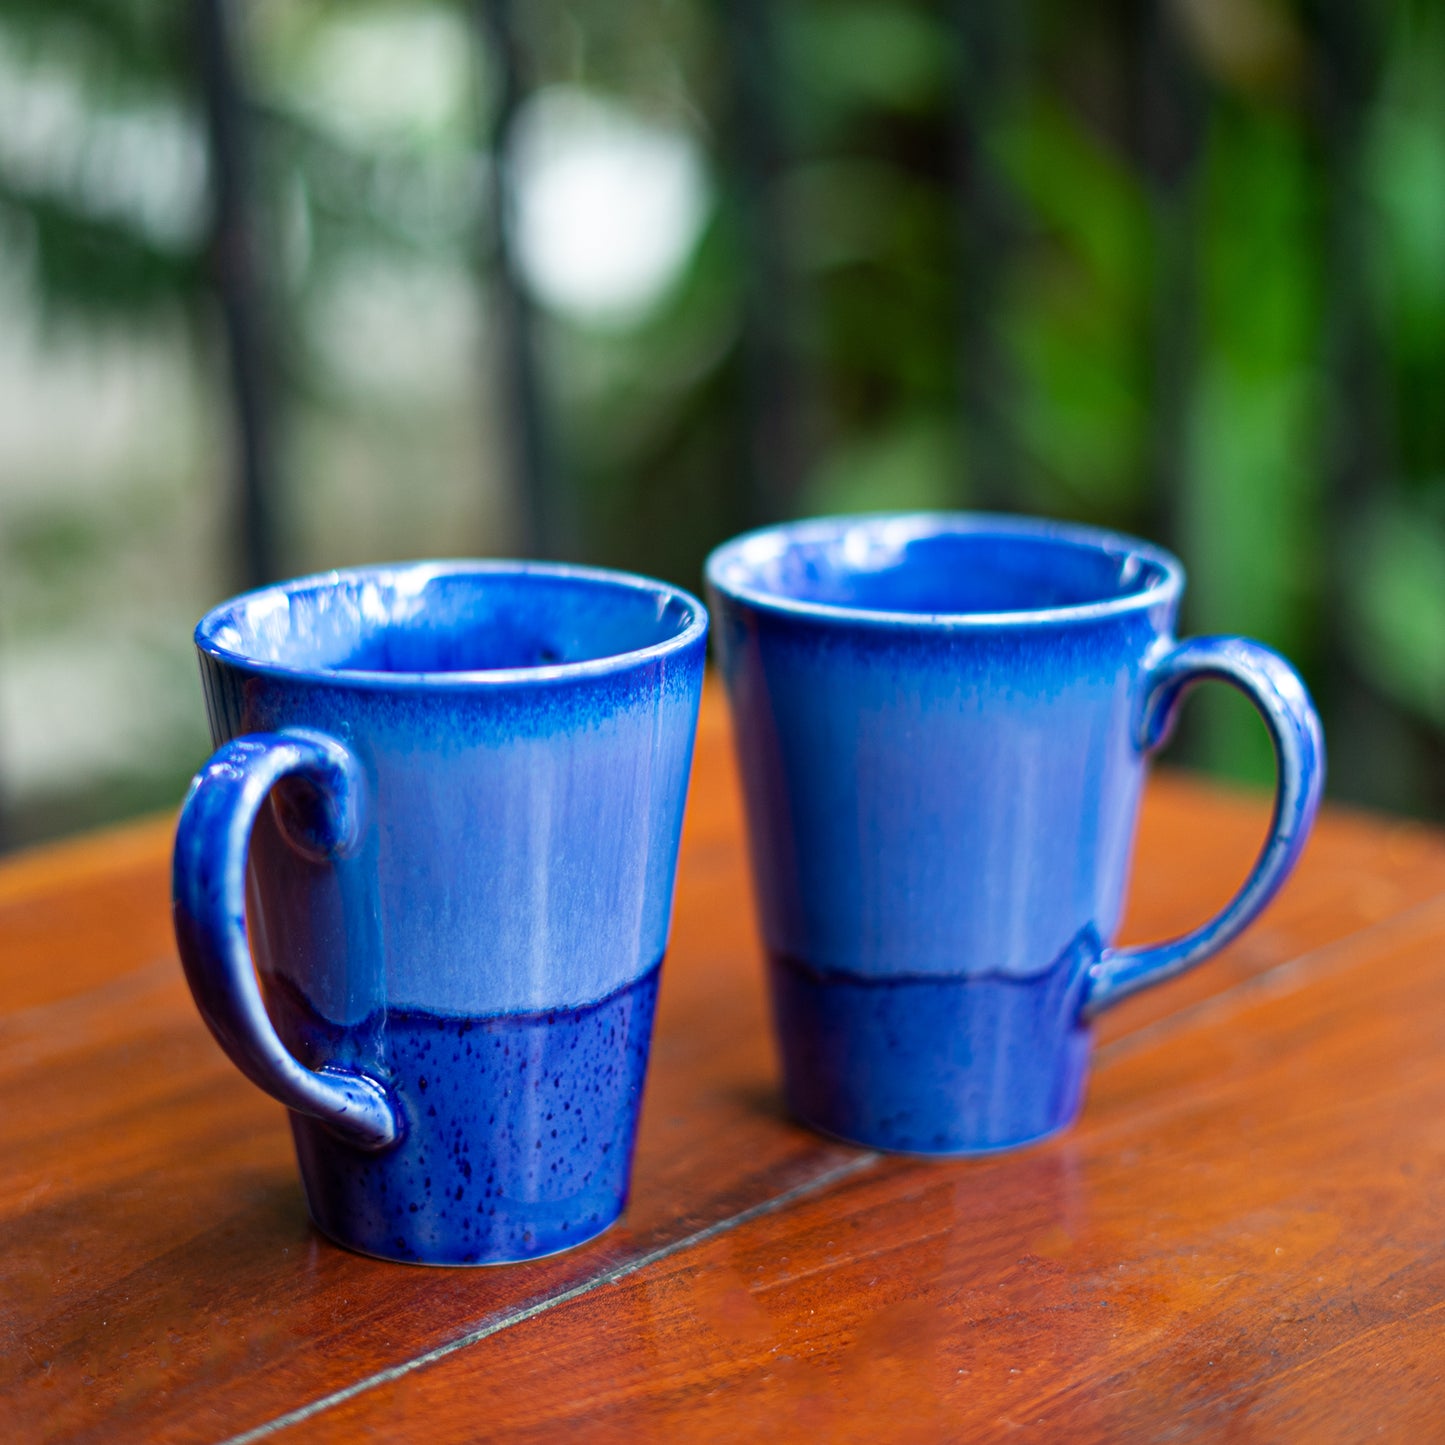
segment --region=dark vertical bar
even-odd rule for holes
[[[952,27],[955,78],[951,125],[952,171],[955,207],[956,341],[959,416],[963,438],[960,459],[966,493],[974,505],[1003,511],[1021,506],[1018,454],[1008,427],[1010,380],[995,321],[1005,279],[1005,265],[1014,229],[1005,185],[988,155],[987,138],[1005,108],[1017,77],[1024,7],[990,0],[951,0],[947,13]]]
[[[510,455],[524,550],[533,557],[552,557],[570,549],[569,527],[558,491],[536,348],[536,309],[518,274],[514,245],[515,188],[510,156],[516,120],[526,96],[523,59],[511,0],[476,0],[478,27],[499,87],[489,140],[492,159],[483,262],[490,286],[501,353],[501,381]]]
[[[4,766],[4,753],[0,750],[0,854],[7,852],[13,846],[12,835],[14,825],[12,821],[12,806]],[[0,733],[0,749],[4,749],[5,737]]]
[[[1183,493],[1187,482],[1189,420],[1199,352],[1198,293],[1199,250],[1198,179],[1204,144],[1207,96],[1203,80],[1185,52],[1171,5],[1164,0],[1144,0],[1134,11],[1135,119],[1136,144],[1149,195],[1155,253],[1147,351],[1150,429],[1146,452],[1145,528],[1167,545],[1181,543]]]
[[[791,304],[785,228],[778,204],[777,184],[784,165],[779,99],[786,81],[779,64],[773,4],[768,0],[725,0],[721,13],[729,47],[732,85],[731,137],[745,297],[742,343],[742,418],[745,447],[743,521],[749,524],[774,520],[791,512],[801,478],[803,460],[798,422],[798,381],[790,339]]]
[[[206,121],[213,192],[210,252],[223,315],[238,454],[235,473],[236,565],[244,586],[258,586],[277,577],[275,522],[276,479],[262,301],[255,232],[249,213],[251,174],[248,119],[238,71],[228,0],[195,0],[195,32]]]
[[[1323,252],[1325,259],[1326,357],[1335,409],[1329,468],[1330,495],[1338,517],[1349,531],[1374,490],[1383,468],[1378,352],[1371,319],[1367,282],[1367,230],[1370,208],[1364,194],[1362,145],[1378,78],[1381,44],[1375,7],[1348,0],[1314,0],[1308,9],[1315,33],[1314,103],[1324,177]]]
[[[1380,489],[1386,470],[1381,374],[1367,286],[1369,206],[1365,198],[1363,143],[1383,59],[1379,8],[1352,0],[1310,0],[1305,12],[1312,39],[1312,100],[1322,198],[1320,247],[1323,258],[1324,354],[1328,400],[1325,444],[1326,548],[1322,602],[1323,701],[1329,717],[1332,770],[1348,792],[1382,802],[1410,767],[1399,746],[1380,747],[1379,739],[1392,735],[1409,751],[1400,718],[1360,672],[1349,651],[1349,590],[1338,582],[1352,575],[1355,537]]]

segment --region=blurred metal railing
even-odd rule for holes
[[[204,103],[213,192],[210,258],[224,325],[236,452],[233,472],[234,572],[243,586],[255,586],[275,578],[278,563],[277,518],[279,487],[274,429],[275,400],[253,197],[252,132],[241,82],[230,0],[194,0],[197,63]]]
[[[283,482],[278,463],[275,368],[268,314],[268,288],[257,230],[252,118],[244,83],[233,0],[194,0],[196,59],[201,84],[214,191],[209,250],[212,274],[224,324],[235,451],[232,473],[233,569],[238,586],[255,587],[277,579],[284,560],[279,534]],[[516,40],[512,0],[474,0],[472,12],[479,45],[484,45],[499,82],[489,149],[488,234],[478,238],[478,266],[492,296],[504,361],[500,371],[512,469],[516,482],[522,547],[533,556],[555,555],[566,541],[565,498],[559,490],[536,352],[534,306],[519,277],[512,241],[513,190],[507,161],[515,121],[527,93],[523,58]]]
[[[720,12],[734,96],[727,153],[747,274],[738,422],[746,468],[744,514],[754,522],[787,513],[808,460],[800,412],[804,384],[791,343],[795,299],[777,183],[789,158],[778,99],[788,81],[775,33],[778,16],[766,0],[734,0]],[[1013,237],[1015,203],[989,157],[985,139],[1020,78],[1029,9],[981,0],[950,0],[944,11],[954,42],[952,145],[958,305],[955,319],[959,412],[970,440],[974,497],[983,506],[1017,505],[1017,449],[1008,424],[1009,377],[993,314]],[[1156,253],[1151,335],[1142,339],[1151,378],[1149,468],[1153,481],[1153,531],[1168,543],[1177,537],[1187,409],[1198,346],[1197,196],[1208,90],[1179,35],[1179,7],[1164,0],[1138,0],[1132,10],[1136,158],[1150,199]],[[234,472],[236,575],[250,586],[274,576],[279,562],[276,406],[264,270],[255,232],[251,133],[231,0],[195,0],[197,54],[216,191],[210,253],[225,326],[236,449]],[[1322,164],[1329,180],[1323,243],[1329,269],[1332,382],[1341,403],[1332,474],[1337,517],[1351,517],[1381,471],[1380,438],[1363,283],[1357,175],[1360,130],[1378,74],[1379,18],[1350,0],[1312,0],[1308,7]],[[503,363],[500,369],[524,546],[541,555],[569,546],[566,479],[560,475],[537,352],[534,310],[512,252],[508,155],[514,123],[528,89],[513,0],[472,0],[476,32],[500,81],[490,136],[489,234],[478,239],[480,264],[495,301]]]
[[[1362,521],[1402,495],[1388,368],[1374,283],[1368,148],[1397,11],[1352,0],[1302,0],[1287,16],[1299,70],[1288,93],[1292,132],[1310,170],[1305,264],[1320,269],[1318,381],[1326,397],[1321,447],[1323,543],[1315,549],[1318,636],[1308,639],[1338,777],[1370,778],[1365,760],[1381,736],[1424,738],[1427,729],[1362,673],[1357,602],[1347,591]],[[1027,509],[1041,466],[1018,422],[1022,382],[1003,332],[1016,253],[1030,244],[1035,219],[1001,167],[992,144],[1035,77],[1040,35],[1068,12],[1055,0],[1009,5],[987,0],[916,0],[948,39],[949,107],[929,120],[928,179],[948,186],[953,304],[933,322],[952,350],[961,485],[954,490],[982,508]],[[1205,282],[1206,142],[1221,104],[1197,32],[1202,11],[1189,0],[1128,0],[1067,25],[1111,27],[1106,46],[1127,113],[1111,148],[1133,171],[1147,204],[1149,255],[1139,257],[1149,296],[1137,339],[1139,385],[1147,416],[1143,450],[1146,486],[1137,524],[1166,544],[1188,551],[1189,508],[1210,504],[1189,474],[1201,368],[1210,358]],[[713,9],[730,96],[720,119],[721,194],[743,269],[740,336],[717,396],[729,399],[739,466],[715,485],[736,488],[715,516],[756,524],[795,512],[820,458],[813,454],[820,385],[798,347],[816,300],[798,266],[783,191],[799,160],[787,99],[809,57],[788,53],[787,12],[762,0],[733,0]],[[206,253],[223,331],[233,444],[228,471],[227,567],[235,586],[258,586],[288,569],[284,432],[289,379],[259,190],[268,143],[247,83],[241,0],[195,0],[190,9],[192,58],[206,126],[212,207]],[[517,124],[532,89],[530,12],[512,0],[459,0],[488,73],[484,230],[474,241],[478,285],[487,291],[501,424],[519,548],[539,557],[583,552],[578,500],[540,347],[543,329],[516,255],[511,156]],[[1421,746],[1421,758],[1445,757],[1438,727]],[[0,847],[6,826],[4,759],[0,756]],[[1438,780],[1423,809],[1445,806]]]
[[[763,0],[731,0],[718,12],[733,96],[723,157],[746,274],[735,413],[743,465],[735,514],[756,523],[793,511],[809,461],[805,418],[808,382],[793,348],[798,297],[777,186],[790,158],[780,98],[789,82],[778,36],[779,12]],[[1139,339],[1148,403],[1146,526],[1164,543],[1179,546],[1191,400],[1201,347],[1199,201],[1210,84],[1180,30],[1182,7],[1167,0],[1135,0],[1122,21],[1129,36],[1134,160],[1149,202],[1153,250],[1149,331]],[[1021,454],[1010,424],[1010,367],[998,333],[997,308],[1019,223],[1018,202],[989,158],[988,135],[1021,82],[1033,7],[950,0],[941,12],[952,37],[954,101],[948,131],[958,285],[953,325],[960,433],[968,435],[970,491],[976,504],[1004,509],[1019,506]],[[1302,13],[1324,206],[1319,237],[1327,279],[1327,378],[1334,421],[1328,464],[1330,568],[1342,568],[1352,529],[1387,474],[1376,342],[1371,333],[1359,197],[1362,132],[1379,79],[1383,17],[1353,0],[1308,0]],[[276,533],[280,496],[266,279],[254,231],[250,132],[230,0],[195,0],[196,38],[216,190],[211,253],[226,331],[236,446],[234,465],[235,572],[246,586],[273,578],[283,557]],[[566,553],[578,546],[537,349],[537,321],[513,251],[508,156],[515,121],[529,89],[515,0],[470,0],[476,35],[501,81],[487,143],[492,158],[488,234],[478,239],[479,266],[495,303],[507,450],[516,484],[522,546],[539,556]],[[1354,699],[1370,697],[1350,663],[1342,594],[1327,587],[1323,614],[1326,703],[1342,748],[1364,747],[1369,721],[1351,722]]]

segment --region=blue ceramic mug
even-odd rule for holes
[[[225,603],[202,620],[195,634],[216,753],[195,778],[180,818],[174,854],[174,923],[182,961],[200,1013],[244,1074],[288,1107],[308,1206],[320,1230],[348,1247],[386,1258],[442,1265],[528,1259],[582,1242],[608,1227],[625,1205],[701,688],[708,618],[696,599],[670,586],[612,572],[527,563],[432,563],[337,572],[268,588]]]
[[[1172,633],[1184,575],[1174,557],[1140,541],[1083,527],[991,516],[913,515],[811,520],[745,535],[715,550],[706,567],[722,669],[729,688],[787,1099],[798,1118],[837,1137],[888,1150],[963,1155],[1022,1145],[1068,1125],[1082,1102],[1092,1017],[1114,1001],[1196,964],[1236,936],[1262,909],[1297,861],[1317,807],[1325,769],[1320,725],[1300,678],[1274,651],[1231,636],[1177,642]],[[1206,677],[1234,684],[1259,708],[1274,739],[1279,776],[1272,831],[1248,881],[1216,919],[1184,937],[1147,948],[1114,948],[1147,758],[1166,739],[1184,690]]]

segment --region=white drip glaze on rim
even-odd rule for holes
[[[706,579],[718,593],[763,611],[794,618],[887,629],[976,629],[1101,621],[1175,601],[1183,587],[1183,565],[1168,551],[1125,534],[1084,525],[985,513],[914,512],[846,515],[813,519],[763,528],[729,540],[708,556]],[[941,612],[901,611],[803,599],[764,585],[762,568],[800,546],[838,543],[845,559],[861,562],[880,545],[899,551],[909,543],[947,537],[1012,537],[1065,544],[1118,558],[1125,580],[1147,565],[1156,568],[1159,576],[1145,587],[1092,602],[1007,611]]]

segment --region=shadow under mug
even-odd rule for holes
[[[1081,1107],[1092,1019],[1103,1007],[1208,958],[1256,917],[1295,865],[1316,811],[1325,771],[1321,726],[1298,674],[1268,647],[1235,637],[1173,638],[1184,572],[1172,555],[1140,541],[1084,527],[998,516],[941,514],[818,519],[747,534],[717,549],[706,564],[717,644],[730,698],[787,1101],[801,1121],[849,1141],[898,1152],[969,1154],[1019,1146],[1065,1128]],[[1182,938],[1146,948],[1110,946],[1120,917],[1147,758],[1168,736],[1183,692],[1206,677],[1237,686],[1260,710],[1275,745],[1279,779],[1270,834],[1246,883],[1219,916]]]
[[[496,1263],[540,1256],[588,1240],[619,1216],[626,1199],[702,682],[707,616],[699,602],[676,588],[623,574],[537,563],[441,563],[352,570],[283,584],[231,600],[202,619],[195,636],[216,752],[193,782],[179,821],[174,858],[174,925],[185,972],[205,1023],[242,1072],[288,1107],[308,1208],[321,1231],[353,1249],[391,1259],[438,1264]]]

